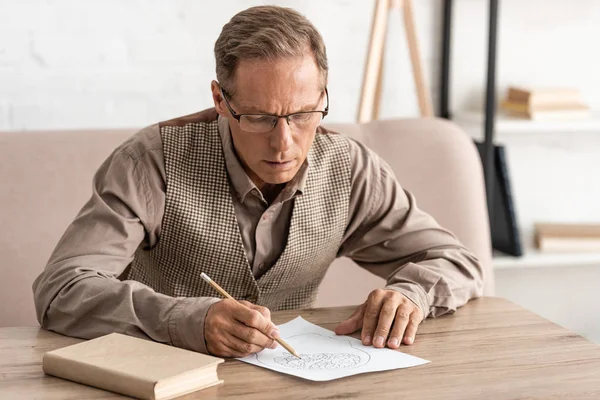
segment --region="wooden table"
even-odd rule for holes
[[[533,313],[500,298],[483,298],[469,303],[452,316],[422,322],[415,345],[402,347],[403,352],[430,360],[429,364],[412,368],[358,375],[329,382],[312,382],[232,360],[219,366],[219,376],[226,382],[221,385],[188,395],[181,399],[385,399],[587,399],[600,399],[600,347],[573,333]],[[44,375],[41,368],[41,359],[45,352],[81,341],[32,327],[0,328],[0,399],[103,399],[124,398],[115,394]],[[351,314],[352,307],[300,311],[300,315],[309,321],[330,329]],[[276,312],[273,318],[276,323],[282,323],[297,316],[298,312]]]

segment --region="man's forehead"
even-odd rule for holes
[[[233,98],[238,107],[243,107],[245,112],[274,112],[273,109],[287,108],[292,107],[299,109],[316,105],[320,99],[319,95],[323,93],[323,77],[315,62],[314,56],[307,56],[273,59],[244,59],[239,61],[234,74],[233,84],[235,88]]]
[[[236,105],[245,113],[255,113],[268,114],[277,113],[283,106],[289,112],[303,111],[315,109],[318,105],[320,101],[322,92],[319,88],[319,85],[315,85],[309,88],[285,90],[258,90],[246,91],[241,88],[235,92],[233,99]]]

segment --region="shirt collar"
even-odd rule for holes
[[[251,179],[249,178],[239,160],[234,148],[231,136],[228,119],[219,115],[218,118],[218,128],[220,135],[225,158],[226,168],[234,189],[240,200],[243,203],[247,195],[254,190],[262,198],[262,194]],[[281,194],[281,202],[286,201],[304,192],[308,175],[308,169],[309,163],[308,156],[298,171],[294,178],[287,183]]]

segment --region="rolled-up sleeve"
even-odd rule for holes
[[[353,162],[352,185],[348,224],[338,256],[347,256],[362,267],[387,280],[387,289],[395,290],[403,294],[420,307],[424,316],[437,316],[454,311],[471,299],[482,295],[483,287],[482,266],[475,256],[448,230],[440,226],[430,215],[419,209],[413,195],[401,187],[389,166],[373,152],[361,144],[352,141],[350,148]]]

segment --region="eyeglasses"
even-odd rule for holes
[[[303,111],[284,115],[268,114],[237,114],[232,108],[226,97],[231,97],[221,86],[221,93],[227,107],[231,114],[239,123],[242,130],[253,133],[267,133],[274,129],[280,118],[284,118],[292,129],[297,130],[305,130],[317,127],[324,117],[328,114],[329,104],[328,90],[326,88],[325,91],[327,101],[326,106],[324,111]]]

